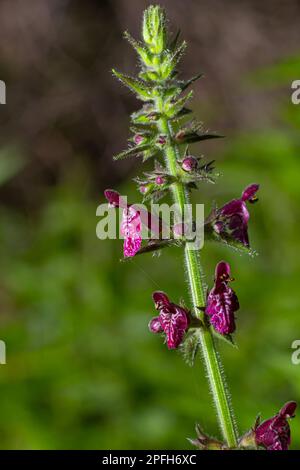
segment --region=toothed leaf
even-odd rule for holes
[[[129,76],[123,74],[113,69],[112,71],[115,76],[126,86],[137,95],[137,97],[141,99],[143,101],[148,101],[152,99],[152,89],[145,84],[141,81]]]
[[[184,108],[186,103],[192,98],[193,94],[193,93],[191,90],[188,94],[178,100],[174,103],[172,103],[168,106],[166,110],[166,114],[169,118],[173,118],[177,116]]]
[[[135,155],[139,155],[148,150],[151,146],[149,145],[138,145],[140,146],[131,147],[124,151],[114,156],[113,159],[116,160],[124,159]]]
[[[138,54],[143,63],[147,66],[151,66],[152,62],[152,55],[147,48],[143,46],[140,42],[136,40],[126,31],[125,30],[124,36],[132,46]]]
[[[166,55],[163,60],[163,62],[161,68],[161,77],[164,79],[168,79],[176,67],[182,56],[183,55],[186,48],[186,42],[184,41],[174,52],[170,54],[166,54]]]

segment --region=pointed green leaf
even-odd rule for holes
[[[152,55],[149,50],[145,47],[138,41],[133,38],[127,31],[125,31],[124,36],[132,46],[138,54],[140,58],[145,65],[149,67],[152,65]]]
[[[161,76],[164,80],[165,79],[169,78],[172,73],[183,55],[187,45],[185,41],[183,41],[181,45],[172,53],[166,53],[163,58],[163,60],[161,66]]]
[[[174,51],[176,49],[181,32],[179,28],[175,35],[173,39],[172,37],[172,41],[171,39],[168,45],[168,49],[172,51]]]
[[[208,140],[218,138],[223,138],[224,136],[212,133],[204,133],[200,134],[196,132],[187,132],[185,135],[180,137],[181,138],[176,139],[177,143],[183,144],[199,142],[200,141]]]
[[[151,147],[148,143],[147,145],[141,145],[133,147],[131,147],[124,151],[114,156],[113,159],[116,160],[124,159],[131,156],[138,155],[138,156]]]
[[[165,111],[167,117],[172,118],[176,117],[182,110],[185,106],[186,103],[191,99],[193,95],[193,91],[190,91],[188,94],[178,100],[174,103],[170,103],[166,110]]]
[[[177,83],[179,87],[180,85],[181,90],[184,91],[193,83],[199,79],[203,77],[203,74],[201,73],[197,75],[188,80],[184,81],[178,81]]]
[[[137,97],[141,99],[143,101],[147,101],[151,100],[152,96],[152,91],[150,87],[149,87],[141,81],[129,76],[123,74],[113,69],[112,72],[121,82],[137,95]]]

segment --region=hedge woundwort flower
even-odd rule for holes
[[[147,227],[158,236],[161,233],[162,225],[161,219],[142,208],[135,208],[135,206],[127,203],[120,195],[117,191],[106,189],[104,194],[111,207],[123,209],[121,227],[121,233],[124,237],[123,253],[125,258],[132,257],[141,249],[142,237],[141,232],[143,223]]]
[[[137,211],[131,206],[123,209],[123,217],[121,225],[121,232],[124,237],[124,244],[123,248],[124,252],[124,257],[133,257],[139,250],[141,246],[142,241],[141,232],[141,220],[139,212]]]
[[[252,184],[243,191],[241,198],[232,200],[216,211],[212,222],[214,231],[222,237],[231,238],[239,242],[249,248],[248,223],[250,216],[246,205],[246,201],[253,203],[257,201],[256,194],[259,188],[259,184]]]
[[[223,335],[231,334],[236,330],[234,313],[239,309],[239,303],[236,294],[228,284],[232,280],[230,277],[230,265],[222,260],[216,267],[215,274],[215,282],[214,286],[209,293],[207,299],[207,305],[205,311],[206,315],[208,315],[211,323],[217,332]]]
[[[159,315],[151,320],[149,324],[149,328],[151,332],[156,333],[165,332],[167,345],[169,349],[177,349],[181,343],[189,325],[189,318],[187,310],[180,306],[169,301],[168,296],[162,292],[158,291],[153,293],[153,299],[155,304],[155,308],[159,311]]]
[[[254,430],[255,434],[255,438],[257,445],[262,446],[268,450],[288,450],[291,441],[290,434],[290,428],[289,424],[287,420],[294,417],[296,408],[297,406],[296,402],[292,401],[285,404],[277,414],[273,417],[263,422],[257,426]]]

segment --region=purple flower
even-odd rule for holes
[[[118,192],[108,189],[103,192],[111,207],[117,208],[119,207],[123,209],[123,216],[121,224],[121,232],[124,237],[124,257],[133,257],[139,250],[141,246],[142,240],[141,232],[143,224],[148,227],[151,231],[157,235],[159,235],[162,229],[162,223],[160,219],[149,212],[142,208],[137,208],[133,205],[129,205]]]
[[[232,280],[230,277],[230,265],[222,260],[216,267],[215,276],[215,282],[214,286],[208,294],[205,312],[210,318],[210,322],[214,327],[216,331],[223,335],[233,333],[236,329],[234,312],[239,309],[239,304],[238,299],[234,291],[229,287],[228,283]]]
[[[187,172],[189,172],[193,171],[197,168],[198,164],[198,160],[193,156],[187,156],[183,159],[182,164],[182,169]]]
[[[140,213],[135,210],[133,206],[123,209],[123,217],[121,225],[121,232],[124,237],[124,246],[123,244],[124,257],[133,257],[139,250],[141,246],[142,241],[141,232],[141,222]]]
[[[290,427],[287,418],[293,418],[297,405],[295,401],[290,401],[284,405],[278,413],[273,417],[263,422],[254,429],[255,434],[255,438],[257,445],[265,447],[268,450],[288,450],[291,441],[290,434]]]
[[[221,209],[217,210],[214,218],[213,225],[214,230],[221,236],[229,237],[234,239],[246,246],[249,247],[248,229],[249,213],[245,202],[253,203],[257,201],[256,194],[259,188],[259,184],[252,184],[244,190],[240,199],[235,199],[224,205]]]
[[[165,332],[168,349],[177,349],[182,341],[185,333],[189,325],[189,321],[188,312],[182,307],[170,302],[169,299],[165,293],[157,291],[153,293],[153,299],[155,304],[155,308],[159,311],[159,315],[151,320],[149,324],[149,328],[151,332],[156,333]]]

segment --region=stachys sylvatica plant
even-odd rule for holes
[[[201,261],[203,249],[191,249],[186,237],[188,228],[184,222],[173,224],[170,239],[161,238],[162,219],[146,209],[139,209],[113,190],[106,190],[105,195],[110,205],[122,209],[121,233],[124,237],[124,258],[132,257],[142,253],[154,251],[173,244],[180,246],[184,254],[189,291],[192,302],[190,308],[172,301],[166,293],[159,291],[153,293],[154,306],[157,312],[149,323],[149,331],[162,334],[169,349],[181,349],[186,357],[193,363],[197,350],[201,350],[200,357],[203,361],[223,440],[217,440],[206,435],[198,424],[196,428],[197,437],[189,441],[201,449],[253,449],[286,450],[290,443],[290,429],[288,421],[295,414],[296,402],[287,402],[275,416],[262,422],[258,418],[250,430],[243,435],[239,436],[219,355],[216,348],[218,337],[233,343],[232,336],[236,328],[235,315],[239,308],[238,298],[231,286],[231,266],[222,260],[216,266],[213,286],[208,291],[204,285]],[[142,108],[131,116],[133,135],[128,149],[117,155],[115,160],[131,156],[141,156],[144,162],[151,157],[156,158],[153,170],[136,179],[144,202],[155,202],[170,192],[182,217],[189,200],[191,191],[196,190],[201,183],[214,182],[216,177],[213,164],[191,154],[190,147],[192,143],[219,137],[215,134],[202,131],[202,126],[189,116],[191,112],[187,105],[192,96],[192,91],[186,91],[201,75],[185,80],[178,77],[177,67],[186,47],[186,42],[179,43],[178,35],[171,39],[167,35],[165,11],[159,6],[150,6],[144,13],[141,41],[135,40],[126,31],[125,36],[139,57],[140,71],[137,78],[128,76],[113,70],[113,74],[143,102]],[[239,197],[230,201],[221,207],[214,207],[204,222],[205,237],[250,252],[248,232],[249,214],[248,206],[257,200],[258,184],[248,184]],[[142,226],[149,227],[156,237],[143,242]]]

